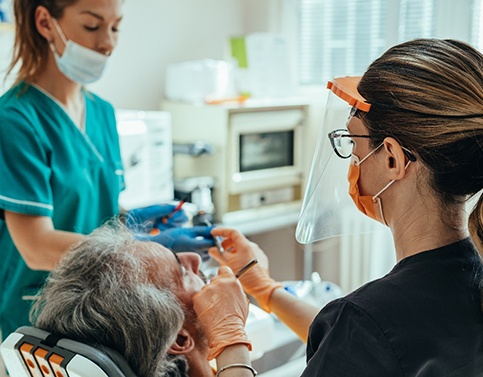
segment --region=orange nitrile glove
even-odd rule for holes
[[[227,228],[216,227],[211,230],[211,234],[215,237],[223,237],[222,245],[225,251],[222,253],[215,247],[209,248],[209,254],[222,265],[227,265],[236,273],[249,262],[253,259],[258,259],[258,264],[239,278],[245,292],[256,299],[259,306],[265,311],[270,313],[269,301],[271,295],[275,289],[282,288],[282,284],[274,280],[269,276],[268,263],[268,258],[258,246],[258,245],[248,240],[246,237],[236,230]]]
[[[208,339],[209,351],[207,359],[211,360],[215,358],[223,351],[225,347],[236,344],[246,344],[249,350],[251,350],[251,343],[248,339],[244,328],[248,315],[249,309],[249,302],[239,282],[229,267],[220,267],[217,276],[199,292],[194,295],[193,299],[194,309]]]

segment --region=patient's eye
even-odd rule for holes
[[[187,269],[186,268],[181,261],[175,252],[171,250],[176,260],[180,266],[181,276],[185,277],[187,273]]]

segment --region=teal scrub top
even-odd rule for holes
[[[22,325],[29,325],[29,313],[32,302],[48,275],[47,271],[34,271],[28,268],[13,243],[4,220],[4,211],[40,216],[51,217],[55,229],[72,232],[87,234],[118,213],[118,200],[120,191],[124,188],[123,172],[114,109],[109,103],[87,91],[81,92],[85,100],[85,129],[81,131],[57,102],[34,86],[21,83],[11,89],[0,98],[0,259],[0,323],[3,339]]]

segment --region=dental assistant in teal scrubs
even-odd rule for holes
[[[45,278],[69,247],[118,212],[118,196],[123,187],[123,176],[114,109],[110,104],[84,89],[84,85],[99,78],[105,63],[117,43],[122,4],[121,0],[81,0],[75,1],[43,0],[38,2],[15,0],[16,35],[14,58],[20,65],[16,85],[0,98],[0,205],[2,216],[0,223],[0,287],[2,291],[0,305],[0,320],[3,338],[20,326],[27,325],[30,306]]]
[[[120,191],[124,188],[123,173],[114,110],[110,104],[86,89],[85,85],[100,79],[110,55],[117,44],[123,0],[14,0],[14,9],[16,26],[15,49],[11,67],[18,67],[17,80],[13,87],[0,98],[0,260],[0,323],[3,339],[20,326],[29,324],[29,309],[47,275],[72,245],[119,212],[118,199]],[[202,234],[194,234],[192,230],[180,229],[185,249],[190,237],[205,236],[210,239],[197,240],[206,249],[214,243],[206,226]],[[164,231],[161,235],[148,239],[175,249],[173,243],[179,237],[172,237],[168,243]]]

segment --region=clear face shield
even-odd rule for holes
[[[371,232],[377,229],[384,229],[384,226],[366,216],[359,211],[349,195],[349,184],[347,176],[351,161],[352,141],[347,131],[347,124],[355,113],[357,109],[364,112],[368,112],[371,106],[356,90],[360,77],[343,77],[337,78],[328,83],[329,94],[323,120],[322,131],[319,136],[312,164],[308,182],[296,231],[296,238],[299,243],[306,244],[335,236],[350,234]]]

